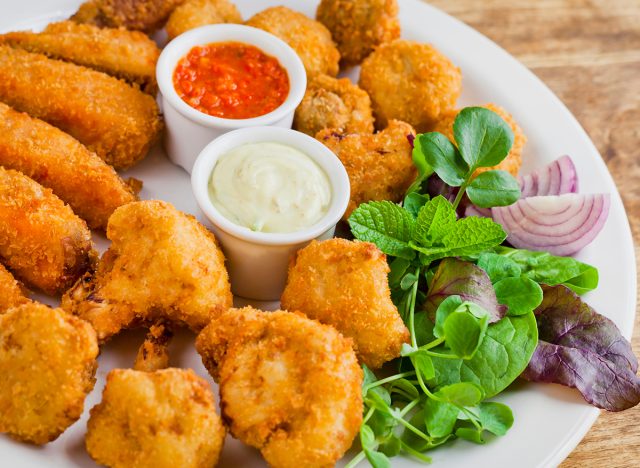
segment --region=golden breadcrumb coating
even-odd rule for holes
[[[2,264],[0,264],[0,315],[13,307],[30,302],[30,301],[26,296],[24,288]]]
[[[0,44],[5,44],[32,52],[43,54],[54,59],[58,59],[95,69],[137,85],[150,94],[155,95],[157,88],[155,73],[155,67],[160,51],[155,42],[141,32],[110,28],[102,28],[89,24],[81,24],[70,21],[49,24],[43,32],[37,33],[26,31],[12,32],[0,35]]]
[[[303,14],[283,6],[277,6],[261,11],[249,19],[245,24],[254,27],[262,29],[275,35],[290,45],[300,57],[304,65],[309,78],[319,74],[326,74],[332,76],[336,76],[339,70],[339,63],[340,55],[332,39],[329,30],[319,22],[309,18]]]
[[[58,309],[52,309],[42,304],[33,302],[12,309],[0,317],[0,408],[0,432],[6,433],[19,440],[41,445],[54,440],[79,418],[83,411],[85,397],[93,388],[95,381],[94,375],[97,365],[98,346],[95,333],[89,324]]]
[[[346,65],[355,65],[360,63],[379,45],[397,39],[400,35],[400,24],[398,18],[398,7],[397,0],[321,0],[315,17],[329,29],[341,55],[342,62]]]
[[[365,92],[347,78],[338,79],[325,75],[316,75],[309,83],[302,101],[296,110],[293,123],[293,128],[314,137],[320,130],[327,128],[335,129],[340,132],[353,133],[373,133],[373,120],[370,97]]]
[[[122,180],[114,169],[72,137],[45,122],[14,110],[0,102],[0,133],[5,137],[0,139],[0,165],[8,169],[14,169],[23,173],[50,189],[73,209],[76,214],[86,221],[90,228],[106,229],[108,219],[116,208],[137,199],[132,187]]]
[[[508,113],[504,108],[492,103],[481,106],[494,112],[504,119],[511,128],[514,135],[514,140],[513,145],[508,155],[501,163],[494,167],[488,168],[480,168],[476,170],[475,175],[485,171],[497,169],[498,170],[504,170],[516,177],[522,164],[522,151],[527,139],[525,134],[515,121],[510,113]],[[442,133],[455,144],[453,130],[453,125],[460,110],[451,110],[442,115],[434,127],[433,131]]]
[[[65,131],[85,145],[118,170],[130,167],[144,158],[151,144],[156,140],[162,127],[157,104],[153,97],[117,79],[100,72],[62,61],[50,59],[45,56],[0,44],[0,100],[19,111],[25,112]]]
[[[76,216],[70,207],[66,205],[48,189],[19,172],[0,167],[0,260],[22,281],[51,295],[64,292],[93,264],[96,254],[93,249],[90,232],[85,222]]]
[[[396,202],[401,201],[406,190],[414,180],[417,174],[412,158],[412,147],[409,141],[409,136],[415,135],[414,129],[409,125],[403,122],[392,120],[386,129],[375,134],[348,134],[344,135],[331,129],[325,129],[317,134],[315,137],[335,153],[344,165],[349,177],[351,188],[349,205],[343,217],[345,221],[357,206],[368,201],[390,200]]]
[[[225,436],[225,428],[216,410],[214,397],[208,383],[189,369],[170,368],[153,372],[144,372],[126,369],[115,369],[108,373],[101,403],[91,409],[85,442],[88,453],[99,464],[115,468],[202,468],[216,466]]]
[[[300,315],[284,311],[264,312],[248,307],[241,309],[231,309],[212,321],[197,337],[196,346],[206,366],[219,383],[222,412],[233,436],[251,446],[258,448],[269,465],[275,468],[286,467],[332,467],[351,445],[362,421],[362,401],[361,388],[363,376],[350,342],[334,329]]]
[[[352,339],[356,353],[361,361],[374,370],[389,360],[399,357],[402,344],[409,341],[409,332],[391,300],[388,278],[389,268],[384,254],[373,243],[334,238],[320,242],[314,241],[296,254],[289,267],[287,283],[280,303],[284,309],[299,311],[311,318],[334,327],[345,336]]]
[[[442,114],[454,108],[461,91],[462,77],[460,70],[446,57],[429,45],[407,40],[396,40],[380,46],[362,62],[359,85],[370,95],[377,127],[382,129],[390,119],[397,119],[409,122],[419,133],[431,130]]]
[[[169,367],[169,360],[168,347],[174,334],[167,324],[160,322],[157,324],[151,325],[144,342],[139,348],[133,368],[136,370],[151,372]]]
[[[173,11],[166,24],[165,28],[170,40],[187,31],[204,25],[226,23],[242,23],[243,19],[235,4],[228,0],[188,0]]]
[[[139,30],[150,34],[163,27],[168,17],[175,8],[184,2],[184,0],[89,0],[80,6],[78,10],[70,19],[76,22],[94,24],[102,27],[106,26],[116,28],[122,27],[131,30]]]
[[[124,328],[151,324],[163,319],[198,331],[214,318],[232,305],[232,297],[223,255],[213,235],[193,217],[177,210],[171,204],[161,201],[139,201],[119,207],[111,217],[107,229],[107,236],[112,242],[109,250],[105,252],[95,272],[86,275],[63,297],[61,307],[87,320],[95,327],[99,340],[104,341]]]

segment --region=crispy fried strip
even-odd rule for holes
[[[30,300],[26,297],[25,292],[22,286],[4,266],[0,263],[0,315],[13,307],[30,302]]]
[[[127,29],[143,31],[147,33],[151,33],[163,27],[168,17],[175,8],[184,2],[184,0],[89,0],[80,6],[79,10],[71,17],[73,21],[111,27],[123,27]]]

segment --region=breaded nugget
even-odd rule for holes
[[[100,72],[66,62],[50,59],[45,56],[6,46],[0,46],[0,100],[19,111],[26,112],[51,124],[70,134],[118,170],[132,166],[145,156],[150,146],[156,139],[162,126],[157,105],[154,98],[117,79]]]
[[[329,29],[341,55],[342,62],[347,65],[353,65],[361,63],[378,45],[392,41],[400,36],[400,24],[398,18],[398,7],[397,0],[322,0],[317,8],[316,18]]]
[[[168,20],[165,27],[168,37],[170,40],[187,31],[204,25],[226,23],[242,23],[243,19],[235,4],[228,0],[188,0],[173,11]]]
[[[430,45],[406,40],[397,40],[380,46],[362,62],[359,85],[371,96],[377,128],[383,128],[390,119],[399,119],[409,123],[420,132],[430,131],[442,114],[454,108],[461,91],[462,77],[460,70],[447,58]]]
[[[75,213],[86,221],[90,228],[106,229],[108,219],[117,207],[136,200],[133,189],[118,176],[114,169],[72,137],[45,122],[14,110],[5,104],[0,103],[0,143],[0,164],[8,169],[14,169],[23,173],[50,189],[73,209]]]
[[[319,74],[326,74],[332,76],[336,76],[339,70],[339,63],[340,55],[331,37],[329,30],[322,24],[298,12],[283,6],[277,6],[262,11],[250,18],[245,24],[267,31],[275,35],[290,45],[300,57],[304,65],[309,78]]]
[[[388,279],[389,267],[384,254],[373,243],[334,238],[320,242],[314,241],[296,254],[289,267],[287,283],[280,304],[284,309],[299,311],[311,318],[334,327],[345,336],[353,340],[355,350],[360,360],[370,368],[376,369],[386,362],[399,356],[402,344],[409,341],[409,332],[391,300]]]
[[[94,376],[97,365],[98,346],[95,333],[89,324],[58,309],[52,309],[42,304],[33,302],[12,309],[0,317],[0,408],[0,432],[7,433],[18,440],[41,444],[54,440],[81,416],[85,398],[96,382]]]
[[[5,44],[32,52],[44,54],[53,59],[58,59],[95,69],[137,85],[146,92],[155,95],[157,88],[155,73],[155,67],[160,51],[155,42],[141,32],[110,28],[102,28],[89,24],[80,24],[70,21],[49,24],[43,32],[37,33],[27,31],[11,32],[0,36],[0,44]]]
[[[25,291],[22,286],[4,266],[0,263],[0,315],[13,307],[30,302],[30,300],[25,296]]]
[[[143,31],[149,34],[163,27],[168,17],[175,8],[184,2],[184,0],[89,0],[80,6],[77,12],[69,19],[79,23],[86,23],[117,28],[121,27],[131,30]]]
[[[363,376],[350,342],[334,329],[300,315],[284,311],[264,312],[248,307],[241,309],[231,309],[212,321],[198,336],[196,346],[206,366],[219,382],[221,405],[224,419],[228,422],[232,435],[248,445],[258,448],[269,465],[275,468],[286,467],[332,467],[351,445],[362,421],[362,401],[361,388]]]
[[[304,98],[296,110],[293,123],[294,128],[311,136],[326,128],[333,128],[340,132],[355,133],[373,133],[373,120],[370,97],[363,90],[346,78],[338,79],[325,75],[318,75],[309,82]]]
[[[85,442],[88,453],[99,464],[115,468],[200,468],[216,466],[225,436],[225,428],[216,410],[214,398],[208,383],[189,369],[170,368],[153,372],[144,372],[126,369],[114,369],[108,375],[101,402],[91,410]]]
[[[112,244],[101,260],[96,271],[83,277],[62,299],[62,308],[89,321],[97,331],[99,340],[104,341],[124,328],[150,324],[165,320],[187,326],[197,332],[212,319],[232,305],[232,297],[223,255],[213,235],[193,217],[176,210],[171,204],[161,201],[140,201],[119,207],[110,218],[106,233]]]
[[[169,360],[168,347],[174,334],[166,323],[161,322],[151,326],[145,339],[138,351],[134,365],[135,370],[150,372],[167,368],[169,364]]]
[[[512,148],[506,158],[497,166],[490,168],[479,168],[475,173],[476,175],[482,172],[493,169],[504,170],[516,177],[522,164],[522,151],[527,139],[526,135],[515,121],[510,113],[508,113],[504,108],[492,103],[481,106],[494,112],[504,119],[511,128],[514,135],[514,140]],[[451,110],[442,115],[434,127],[433,131],[442,133],[454,143],[453,125],[460,110]]]
[[[70,207],[66,205],[48,189],[19,172],[0,167],[0,260],[22,281],[49,294],[63,293],[86,271],[90,268],[95,258],[90,232],[85,222],[76,216]]]
[[[414,180],[417,174],[412,158],[412,148],[408,137],[415,134],[414,128],[403,122],[392,120],[386,129],[375,134],[342,134],[332,129],[325,129],[317,134],[315,137],[335,153],[344,165],[349,177],[351,189],[349,205],[342,219],[347,220],[353,210],[362,203],[370,201],[389,200],[397,202],[401,201],[406,190]]]

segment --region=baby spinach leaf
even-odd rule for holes
[[[477,266],[483,269],[491,279],[492,283],[496,283],[502,279],[510,277],[517,277],[521,276],[521,268],[516,262],[507,257],[490,252],[484,252],[480,254],[477,262]]]
[[[456,223],[456,214],[451,204],[443,196],[437,196],[425,204],[420,210],[418,214],[413,237],[414,241],[428,246],[440,241]]]
[[[513,413],[509,407],[501,403],[495,402],[484,402],[479,404],[478,411],[479,420],[484,430],[485,430],[499,436],[505,435],[512,426],[514,421]]]
[[[461,382],[441,387],[435,394],[436,396],[445,400],[449,403],[462,407],[478,405],[483,397],[483,390],[478,386],[472,383],[466,382]]]
[[[472,358],[478,349],[482,342],[488,325],[488,315],[479,319],[475,317],[470,313],[466,311],[455,311],[448,316],[444,322],[443,329],[446,341],[446,344],[457,357],[467,360]]]
[[[425,417],[425,422],[427,430],[432,437],[444,437],[452,433],[455,424],[460,410],[452,404],[428,398],[425,403],[425,409],[424,413]]]
[[[466,189],[466,193],[473,204],[481,208],[488,208],[500,206],[507,206],[513,204],[519,199],[521,195],[519,182],[512,176],[508,172],[500,170],[490,170],[482,173],[475,177],[471,183]]]
[[[444,182],[453,187],[460,186],[465,180],[470,170],[455,146],[445,135],[437,132],[419,134],[415,141],[418,141],[420,150],[423,155],[426,162],[438,175]]]
[[[430,199],[428,195],[423,195],[419,193],[413,192],[408,194],[405,198],[403,202],[403,206],[405,210],[406,210],[414,216],[414,218],[417,217],[420,210]]]
[[[498,301],[508,307],[507,315],[521,315],[532,311],[539,306],[543,298],[542,288],[534,281],[524,276],[518,277],[505,278],[495,283],[494,288]]]

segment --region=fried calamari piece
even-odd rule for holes
[[[117,207],[136,200],[136,196],[131,187],[118,176],[114,169],[72,137],[45,122],[14,110],[4,104],[0,103],[0,143],[0,164],[8,169],[14,169],[23,173],[50,189],[73,209],[75,213],[86,221],[90,228],[106,229],[108,219]]]
[[[231,309],[212,321],[198,336],[196,346],[206,366],[219,383],[222,412],[233,436],[245,443],[259,449],[269,465],[273,467],[332,467],[351,445],[362,420],[362,404],[361,387],[363,376],[350,342],[334,329],[300,315],[284,311],[264,312],[248,307],[241,309]]]
[[[527,141],[527,137],[511,115],[504,108],[492,103],[481,106],[496,113],[505,120],[512,130],[514,135],[514,140],[513,145],[508,155],[499,165],[489,168],[479,168],[475,173],[476,175],[482,172],[495,169],[500,170],[504,170],[516,177],[522,164],[522,150]],[[434,127],[433,131],[442,133],[454,143],[453,125],[460,110],[451,110],[442,115]]]
[[[403,122],[392,120],[386,129],[375,134],[348,134],[344,135],[331,129],[325,129],[317,134],[316,138],[332,150],[338,157],[344,165],[349,177],[351,187],[350,202],[343,218],[347,219],[355,208],[361,204],[369,201],[390,200],[396,202],[400,202],[406,190],[415,178],[417,173],[412,158],[412,148],[408,138],[416,133],[411,126]]]
[[[160,322],[149,327],[149,330],[145,340],[138,351],[134,365],[135,370],[150,372],[167,368],[169,364],[169,360],[168,347],[173,335],[172,331],[167,324]]]
[[[325,75],[318,75],[309,82],[304,98],[296,110],[293,124],[294,128],[311,136],[315,136],[319,131],[329,127],[340,132],[353,133],[373,133],[373,120],[370,97],[363,90],[346,78],[338,79]]]
[[[188,0],[173,11],[165,27],[170,40],[187,31],[204,25],[226,23],[242,23],[243,19],[235,4],[228,0]]]
[[[320,23],[309,18],[303,14],[283,6],[277,6],[259,12],[248,20],[246,24],[266,31],[275,35],[290,45],[300,57],[305,67],[308,76],[311,77],[320,74],[326,74],[332,76],[336,76],[339,70],[339,61],[340,55],[326,27]]]
[[[80,24],[70,21],[49,24],[43,32],[37,33],[26,31],[12,32],[0,35],[0,44],[5,44],[32,52],[43,54],[54,59],[58,59],[95,69],[139,86],[146,92],[155,95],[157,88],[155,73],[155,67],[160,51],[155,42],[140,32],[122,29],[102,28],[89,24]]]
[[[384,127],[390,119],[405,120],[420,132],[430,131],[442,114],[454,108],[461,91],[462,77],[460,70],[447,58],[430,45],[406,40],[397,40],[380,46],[362,62],[359,85],[370,95],[378,128]]]
[[[22,286],[4,266],[0,263],[0,315],[13,307],[30,302],[30,301],[26,296],[25,291]]]
[[[376,369],[386,362],[399,356],[402,344],[409,341],[409,333],[391,299],[388,278],[389,268],[385,255],[372,243],[334,238],[320,242],[314,241],[296,254],[289,267],[287,283],[281,299],[281,306],[286,309],[299,311],[311,318],[334,327],[345,336],[353,340],[356,353],[361,361],[369,367]]]
[[[98,346],[95,333],[89,324],[58,309],[52,309],[42,304],[32,302],[12,309],[0,317],[0,408],[0,432],[7,433],[18,440],[41,444],[54,440],[81,416],[85,398],[96,382],[94,376],[97,365]]]
[[[361,63],[378,45],[392,41],[400,36],[400,24],[398,18],[398,7],[397,0],[321,0],[316,13],[317,20],[324,24],[329,30],[337,46],[344,64],[353,65]]]
[[[103,27],[104,26],[116,28],[121,27],[131,30],[137,30],[151,33],[163,27],[168,17],[175,8],[184,2],[184,0],[89,0],[80,6],[77,12],[70,19],[79,23],[88,23]]]
[[[180,212],[168,203],[160,201],[140,201],[119,207],[110,218],[106,233],[112,244],[101,260],[95,272],[85,275],[62,299],[62,308],[87,320],[94,326],[102,342],[125,328],[151,324],[164,320],[199,331],[214,318],[232,305],[232,297],[223,255],[213,235],[193,217]]]
[[[70,207],[66,205],[48,189],[19,172],[0,167],[0,259],[17,277],[28,285],[40,289],[49,294],[62,293],[74,283],[93,264],[96,254],[93,249],[91,234],[85,222],[76,216]]]
[[[117,169],[124,169],[140,161],[146,154],[150,146],[156,139],[162,126],[157,105],[154,98],[117,79],[100,72],[62,61],[50,59],[45,56],[0,44],[0,100],[17,110],[41,119],[73,136]]]
[[[215,466],[219,458],[226,432],[216,408],[213,394],[207,382],[189,369],[170,368],[153,372],[144,372],[126,369],[114,369],[108,375],[101,402],[91,410],[85,442],[88,453],[99,464],[116,468],[141,467],[158,468],[202,468]]]

